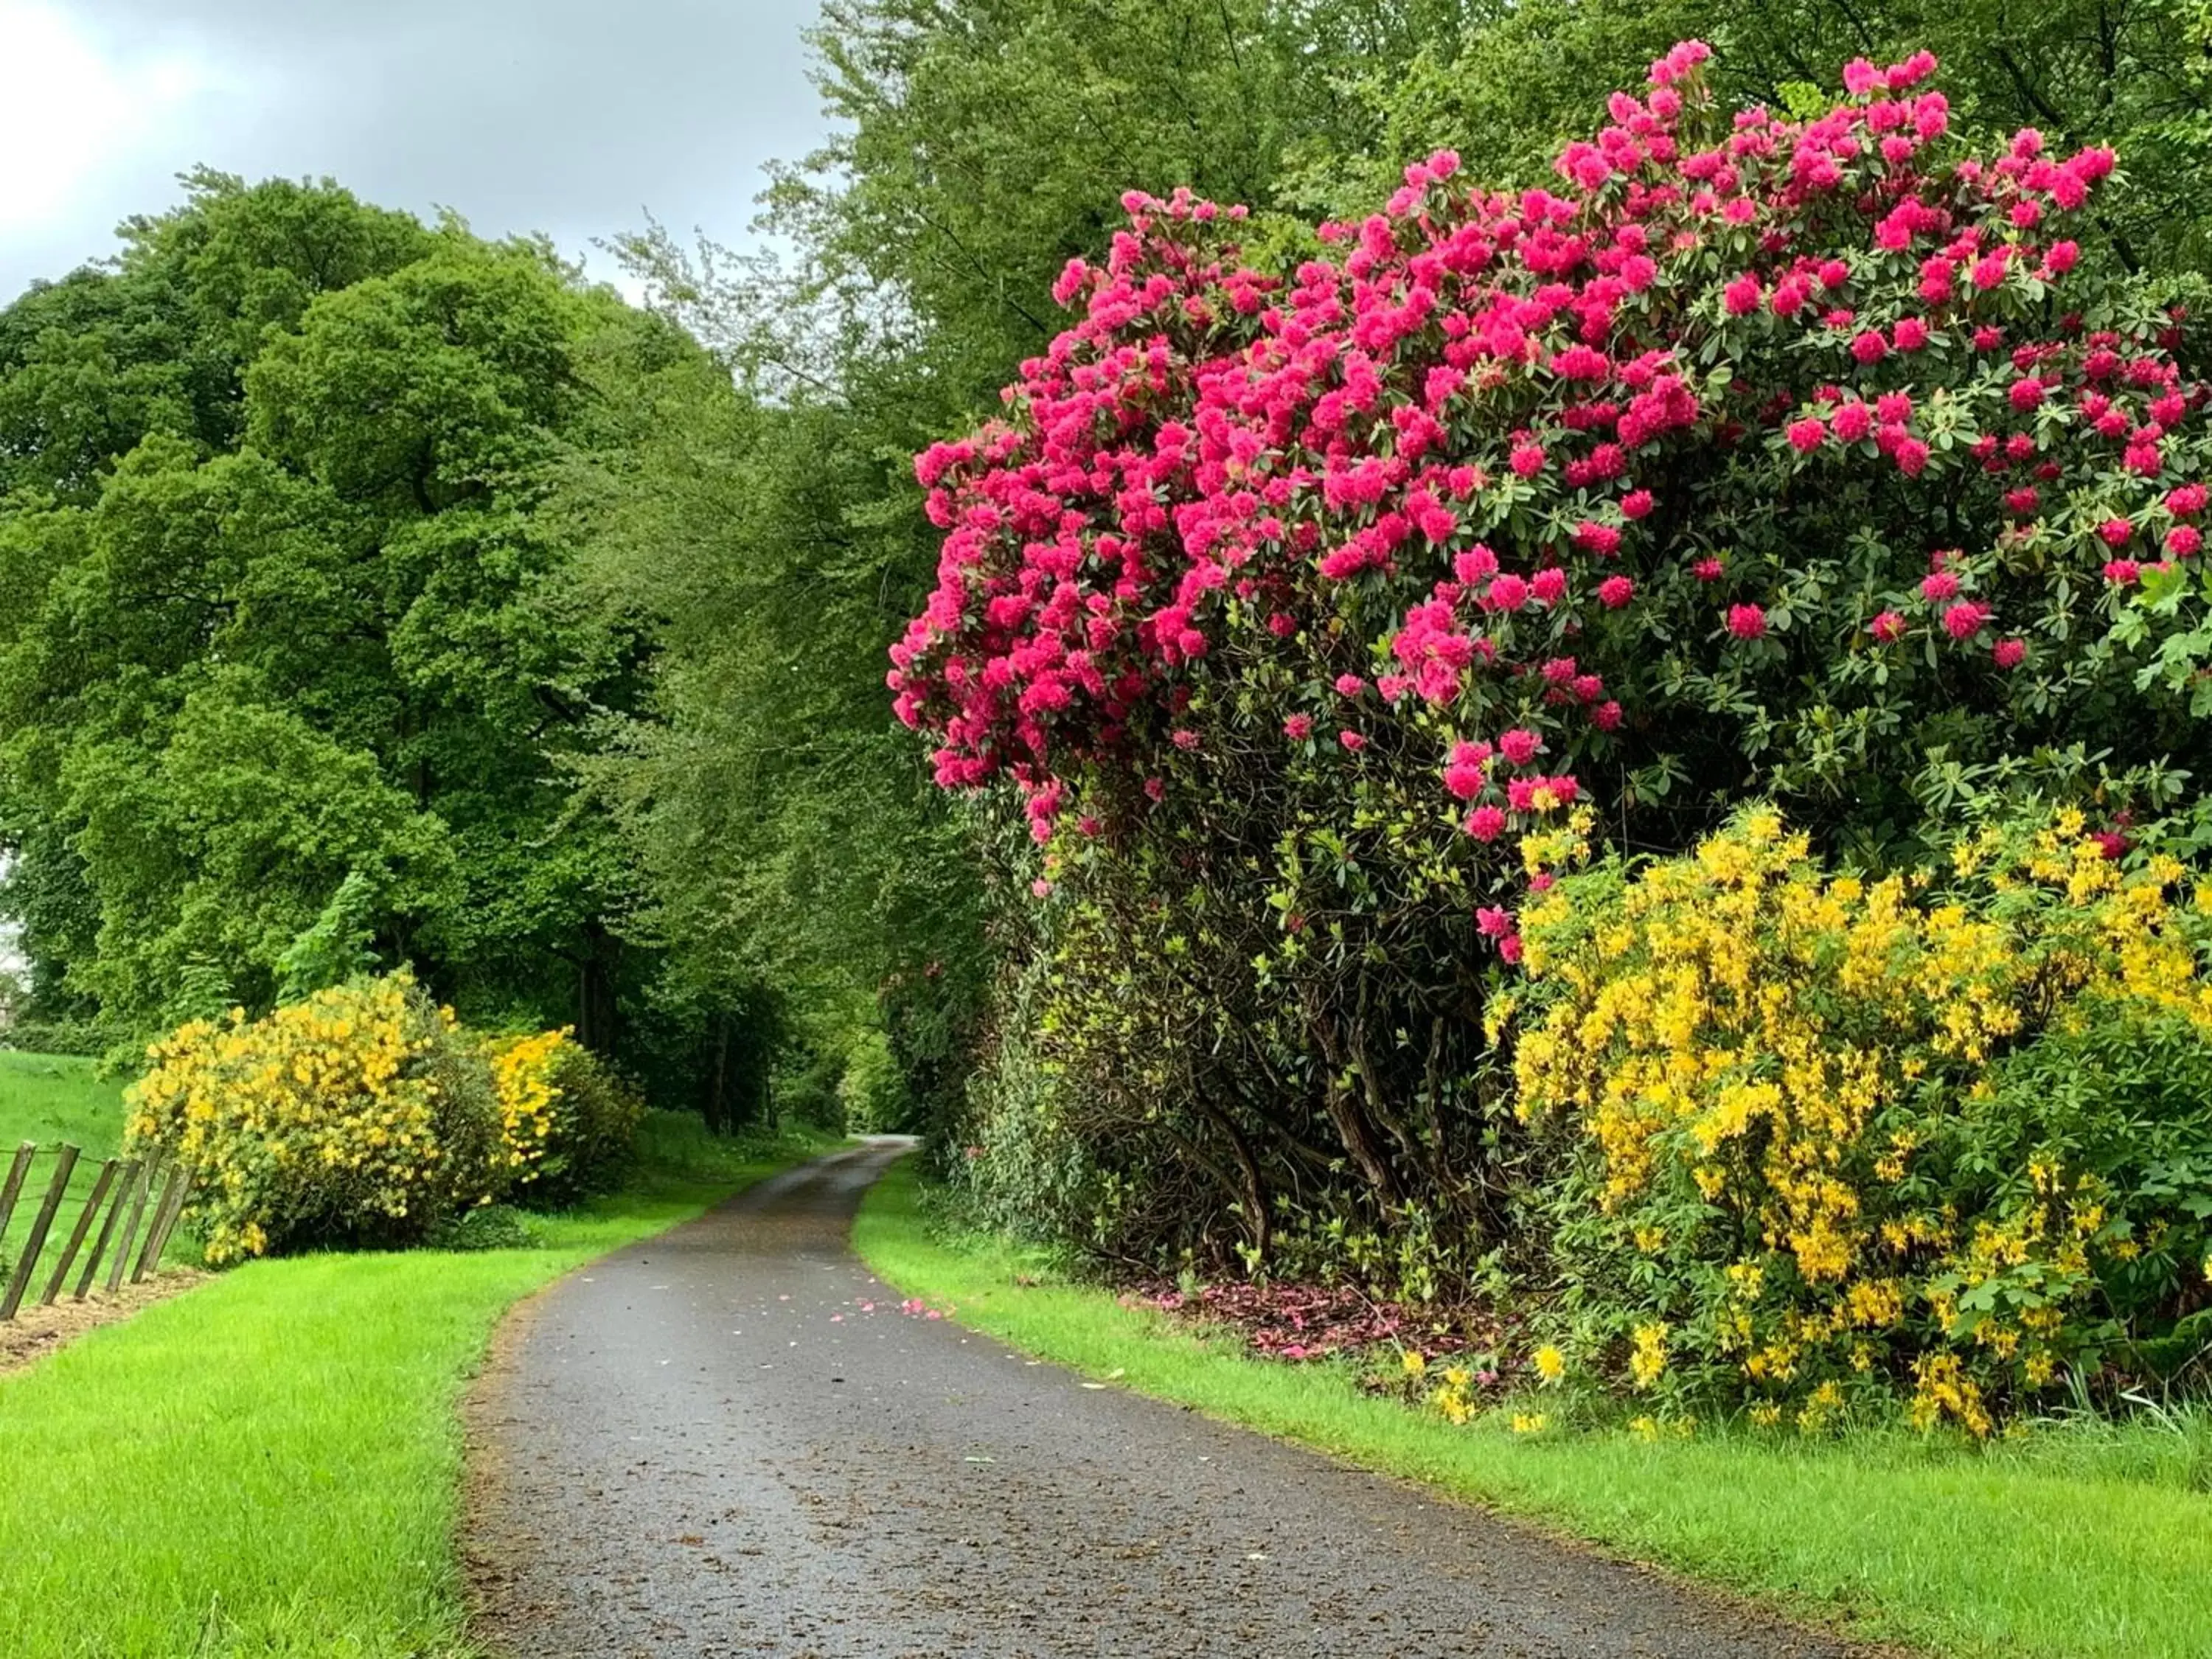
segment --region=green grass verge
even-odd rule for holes
[[[689,1218],[737,1187],[830,1145],[820,1137],[718,1144],[656,1114],[633,1189],[568,1214],[535,1219],[529,1249],[314,1256],[248,1263],[197,1291],[103,1329],[0,1382],[0,1647],[12,1659],[403,1659],[465,1653],[454,1537],[462,1454],[457,1403],[499,1316],[513,1302],[592,1258]]]
[[[1722,1431],[1653,1445],[1621,1431],[1515,1437],[1492,1416],[1464,1428],[1357,1391],[1346,1369],[1260,1361],[1093,1287],[1057,1281],[1033,1254],[933,1227],[915,1170],[897,1167],[869,1194],[854,1231],[857,1249],[875,1272],[905,1293],[956,1308],[958,1320],[1030,1352],[1133,1389],[1519,1514],[1791,1611],[1945,1654],[2066,1659],[2201,1659],[2212,1650],[2212,1462],[2203,1424],[2039,1431],[2018,1443],[1978,1449],[1899,1433],[1814,1443]]]

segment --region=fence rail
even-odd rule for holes
[[[35,1305],[52,1306],[64,1293],[72,1269],[77,1269],[72,1299],[82,1303],[92,1292],[105,1263],[104,1291],[117,1294],[126,1281],[137,1285],[156,1269],[191,1192],[191,1174],[172,1158],[106,1159],[92,1172],[88,1190],[73,1197],[71,1189],[88,1168],[81,1149],[66,1142],[49,1150],[27,1141],[16,1148],[0,1182],[0,1322],[15,1319],[37,1282],[42,1257],[58,1243]],[[74,1200],[74,1218],[64,1219]]]

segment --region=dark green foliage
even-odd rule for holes
[[[477,1206],[438,1224],[423,1242],[425,1249],[460,1252],[538,1248],[543,1238],[544,1224],[528,1212],[504,1203]]]
[[[91,1058],[101,1056],[125,1040],[125,1034],[113,1028],[72,1022],[15,1020],[0,1030],[0,1047],[26,1054]]]
[[[2083,1372],[2094,1377],[2100,1365],[2164,1383],[2203,1384],[2212,1368],[2212,1042],[2183,1017],[2148,1018],[2100,1012],[2077,1029],[2048,1032],[1999,1065],[1990,1098],[1966,1105],[1932,1147],[1929,1161],[1942,1198],[1966,1214],[2038,1201],[2023,1172],[2034,1159],[2085,1176],[2108,1200],[2111,1218],[2097,1240],[2097,1322],[2084,1333]],[[1961,1294],[1962,1310],[2008,1316],[2031,1303],[2035,1286],[2018,1270]]]
[[[650,635],[659,653],[649,692],[635,714],[608,718],[600,749],[574,763],[589,797],[617,825],[641,890],[624,927],[665,954],[665,973],[652,994],[664,1011],[690,1010],[689,1065],[710,1121],[737,1126],[775,1111],[834,1122],[848,1054],[888,1023],[907,1069],[957,1069],[981,977],[980,895],[966,814],[930,787],[926,763],[890,718],[883,690],[884,653],[933,573],[935,554],[908,461],[925,392],[897,366],[856,357],[845,390],[792,386],[772,399],[754,390],[769,372],[738,343],[723,368],[698,366],[637,387],[648,401],[617,404],[631,441],[570,473],[568,501],[587,538],[584,591],[617,627]],[[632,258],[681,319],[703,337],[736,343],[791,319],[712,284],[665,240],[634,244]]]
[[[1048,289],[1070,256],[1096,254],[1119,223],[1122,192],[1188,185],[1202,195],[1269,210],[1284,198],[1286,175],[1303,155],[1364,155],[1378,137],[1377,112],[1362,72],[1386,84],[1425,47],[1444,51],[1494,11],[1484,0],[1084,0],[1070,6],[1022,0],[832,0],[813,36],[824,104],[841,128],[823,150],[781,173],[769,198],[773,222],[805,250],[808,275],[841,298],[860,337],[893,352],[925,398],[915,406],[921,423],[946,425],[991,407],[1011,365],[1058,331]],[[847,386],[856,362],[849,337],[831,335],[830,372]],[[775,330],[782,356],[808,338],[788,325]]]

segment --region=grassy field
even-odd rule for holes
[[[530,1247],[471,1252],[312,1256],[246,1264],[198,1290],[92,1334],[0,1385],[0,1649],[12,1659],[204,1659],[251,1655],[258,1659],[429,1659],[463,1653],[454,1532],[462,1449],[455,1408],[497,1317],[517,1299],[590,1258],[688,1218],[737,1187],[823,1146],[819,1138],[738,1144],[711,1142],[690,1121],[655,1115],[633,1189],[569,1215],[537,1219]]]
[[[122,1083],[97,1078],[92,1060],[0,1050],[0,1174],[22,1141],[36,1142],[49,1154],[34,1163],[30,1178],[0,1241],[0,1259],[13,1261],[18,1245],[27,1233],[54,1167],[51,1153],[62,1142],[76,1146],[82,1153],[71,1178],[57,1226],[66,1229],[94,1185],[100,1162],[118,1152],[123,1119]],[[197,1263],[200,1253],[189,1237],[173,1236],[163,1260]]]
[[[1516,1438],[1492,1417],[1466,1428],[1357,1392],[1344,1369],[1259,1361],[1094,1288],[1057,1280],[1042,1262],[995,1243],[932,1231],[911,1166],[901,1166],[870,1193],[856,1230],[856,1244],[874,1271],[905,1292],[956,1308],[960,1322],[1080,1370],[1504,1509],[1855,1632],[1946,1654],[2063,1659],[2201,1659],[2212,1650],[2212,1434],[2201,1417],[2103,1428],[2053,1427],[1982,1449],[1899,1433],[1820,1443],[1721,1432],[1652,1444],[1619,1431]]]
[[[63,1140],[76,1144],[94,1160],[112,1154],[120,1139],[122,1083],[98,1079],[91,1060],[0,1051],[0,1152],[10,1152],[24,1139],[51,1145]]]

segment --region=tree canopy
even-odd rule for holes
[[[698,354],[677,331],[577,283],[540,246],[484,244],[453,222],[432,229],[327,186],[199,176],[175,213],[133,224],[118,264],[33,290],[0,318],[0,456],[9,487],[0,520],[0,572],[13,599],[0,623],[0,813],[20,855],[9,889],[50,997],[138,1026],[234,1002],[265,1003],[284,951],[349,879],[372,891],[379,943],[471,1006],[579,1017],[587,1029],[609,1015],[616,964],[607,926],[629,884],[605,825],[570,811],[562,764],[603,710],[635,699],[639,642],[576,603],[566,574],[574,556],[544,511],[558,461],[599,440],[601,415],[585,369],[647,379]]]

